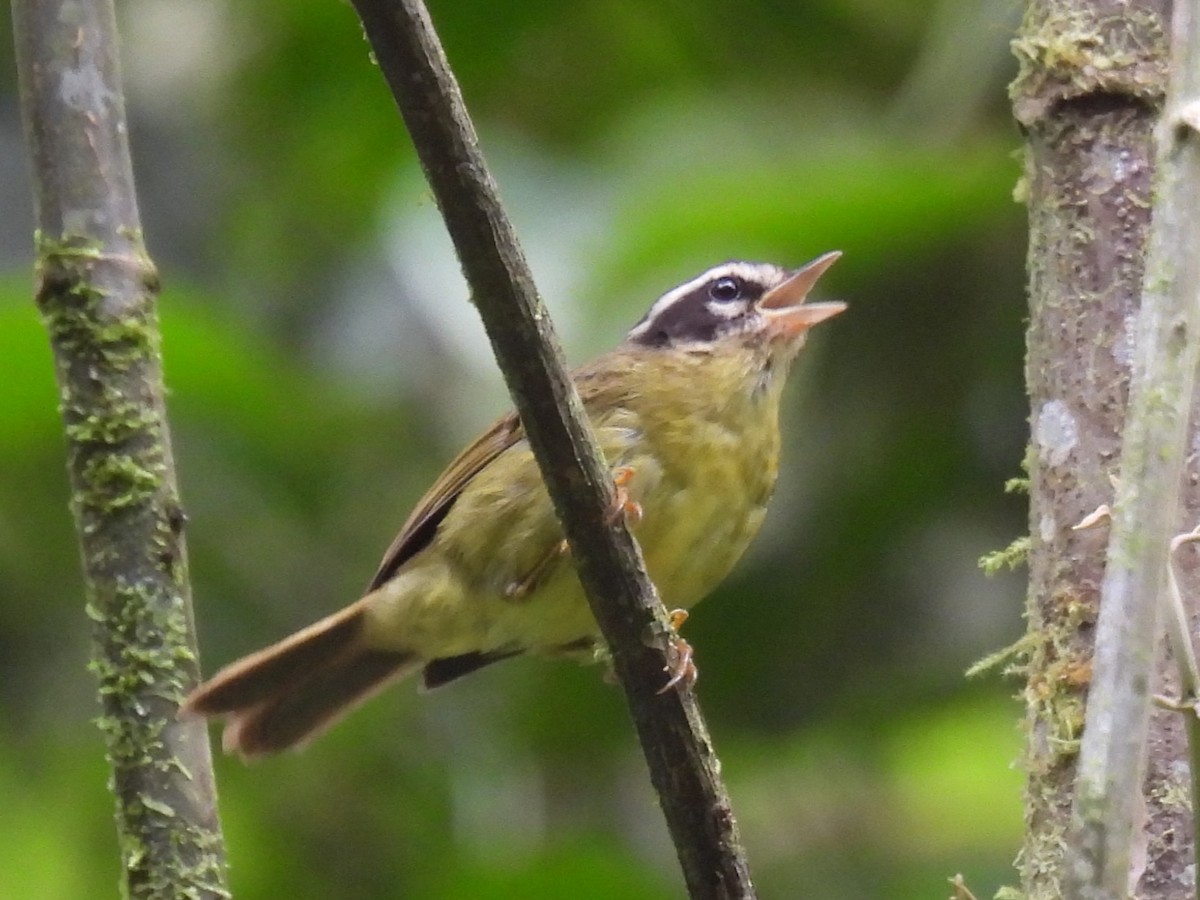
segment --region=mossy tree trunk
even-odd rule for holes
[[[1024,189],[1030,222],[1027,384],[1031,402],[1029,631],[1022,645],[1027,734],[1026,840],[1018,861],[1024,894],[1030,898],[1061,898],[1067,883],[1078,754],[1093,671],[1094,637],[1110,539],[1106,528],[1073,529],[1101,505],[1113,503],[1118,476],[1154,190],[1154,133],[1167,87],[1167,0],[1031,0],[1014,46],[1021,70],[1012,87],[1013,110],[1026,136]],[[1181,716],[1158,710],[1150,715],[1141,809],[1125,869],[1135,896],[1160,898],[1195,897],[1186,869],[1191,863],[1192,829]],[[1200,497],[1193,439],[1178,528],[1190,529],[1200,514]],[[1171,693],[1173,664],[1164,651],[1158,654],[1156,682],[1144,691]],[[1197,597],[1195,583],[1185,586],[1185,596]]]
[[[181,511],[165,415],[156,310],[157,278],[142,241],[129,155],[112,4],[107,2],[76,3],[16,0],[13,10],[23,118],[31,156],[38,226],[36,296],[54,353],[66,442],[72,497],[87,590],[86,614],[95,622],[94,668],[103,709],[99,722],[105,738],[117,808],[123,897],[209,900],[226,896],[224,851],[217,815],[205,724],[175,720],[178,703],[197,676]]]

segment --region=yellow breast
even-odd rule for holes
[[[668,608],[688,608],[710,592],[731,570],[758,529],[776,477],[779,448],[777,416],[781,378],[764,377],[758,358],[717,361],[690,356],[628,353],[604,371],[584,370],[578,384],[608,463],[634,470],[626,490],[644,513],[634,527],[651,576]],[[443,521],[433,542],[384,591],[373,611],[373,628],[381,637],[420,650],[427,658],[507,648],[553,651],[598,633],[569,557],[553,557],[562,534],[528,446],[522,441],[493,460],[463,491]],[[507,588],[529,578],[535,572],[534,589],[514,598]]]
[[[647,491],[642,501],[646,514],[636,533],[646,557],[648,570],[668,607],[687,607],[698,601],[724,579],[745,550],[760,525],[776,479],[779,452],[778,389],[774,384],[759,385],[756,373],[749,371],[758,361],[746,358],[718,362],[681,357],[660,376],[677,382],[668,390],[650,388],[638,399],[637,412],[644,434],[643,453],[661,467],[661,477]]]

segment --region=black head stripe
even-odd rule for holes
[[[744,300],[724,304],[720,314],[712,309],[713,304],[705,285],[677,298],[677,300],[643,320],[644,329],[634,339],[657,346],[673,343],[707,342],[715,339],[719,331],[726,329],[738,315],[744,315],[750,304]]]
[[[628,335],[630,342],[657,347],[668,345],[711,342],[723,334],[741,331],[755,304],[767,290],[786,278],[786,272],[774,266],[744,263],[732,263],[717,267],[664,295]],[[734,298],[729,283],[732,279],[739,288]]]

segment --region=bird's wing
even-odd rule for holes
[[[455,458],[436,482],[418,503],[385,554],[375,575],[368,588],[368,592],[376,589],[392,577],[405,562],[430,543],[438,526],[464,488],[474,476],[505,450],[524,438],[524,431],[515,412],[511,412],[496,422]]]
[[[467,484],[496,457],[525,438],[524,428],[514,410],[498,420],[455,458],[417,505],[386,552],[374,577],[368,587],[368,592],[375,590],[392,577],[401,566],[430,543],[439,525]],[[621,403],[630,391],[625,379],[609,377],[614,368],[599,361],[576,369],[572,374],[584,406],[589,412]]]

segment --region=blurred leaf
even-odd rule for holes
[[[618,897],[630,900],[664,900],[680,896],[682,885],[673,885],[657,870],[630,865],[627,854],[619,848],[608,846],[603,838],[561,844],[553,850],[511,865],[465,865],[445,873],[445,881],[440,889],[434,889],[428,896],[450,900],[468,897],[478,900],[508,900],[513,897],[532,898],[556,898],[568,893],[579,900],[611,900]]]
[[[114,896],[118,886],[119,861],[112,821],[112,803],[103,788],[107,772],[98,733],[93,743],[51,745],[39,749],[36,754],[18,753],[11,741],[0,746],[0,796],[5,797],[0,818],[5,840],[0,841],[0,896],[36,900],[67,897],[82,898]]]
[[[699,271],[725,259],[764,259],[795,266],[829,249],[841,249],[846,257],[829,278],[840,283],[848,276],[866,278],[871,271],[922,252],[1015,212],[1009,195],[1016,167],[992,146],[947,153],[925,149],[901,150],[857,141],[841,148],[820,144],[807,153],[805,139],[797,137],[797,152],[737,159],[695,166],[671,178],[637,185],[611,228],[610,244],[592,286],[595,297],[628,297],[630,274],[658,273],[664,260]]]

